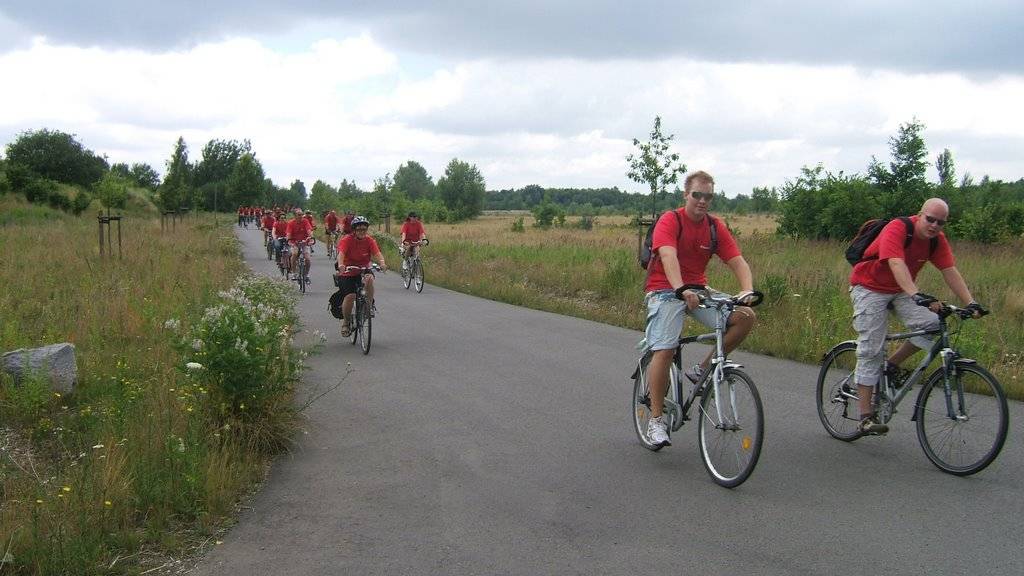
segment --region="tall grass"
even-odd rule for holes
[[[469,223],[429,225],[428,234],[432,242],[423,252],[427,281],[453,289],[507,302],[591,319],[639,330],[643,328],[642,289],[645,273],[636,265],[637,231],[621,218],[599,218],[591,231],[570,227],[543,230],[531,226],[528,217],[524,232],[512,232],[513,217],[485,217]],[[852,309],[847,291],[850,268],[842,256],[845,246],[840,243],[789,239],[766,233],[765,218],[724,216],[738,234],[738,242],[753,271],[756,287],[766,293],[766,303],[757,309],[758,325],[742,346],[747,350],[808,362],[817,362],[828,348],[839,341],[855,337],[851,324]],[[957,263],[977,299],[995,312],[981,321],[966,321],[957,342],[963,352],[990,367],[1013,397],[1024,399],[1024,298],[1020,291],[1019,254],[1024,247],[1024,241],[1010,245],[990,246],[959,242],[954,245]],[[935,268],[927,266],[917,278],[922,289],[955,302]],[[708,269],[709,284],[726,291],[739,290],[729,269],[714,259]]]
[[[137,573],[146,565],[140,549],[155,550],[155,554],[178,554],[188,542],[217,529],[241,493],[261,476],[268,456],[282,444],[254,443],[252,429],[273,429],[275,439],[286,435],[292,421],[290,388],[281,385],[260,407],[270,419],[233,419],[220,408],[225,397],[216,372],[187,372],[184,361],[195,359],[188,343],[201,326],[205,311],[223,303],[223,292],[242,272],[236,240],[228,226],[214,227],[211,220],[191,218],[162,233],[159,219],[129,218],[123,222],[123,259],[98,257],[96,219],[59,217],[59,225],[40,226],[34,212],[0,228],[0,252],[8,256],[0,270],[0,350],[68,341],[76,344],[79,384],[70,397],[51,393],[44,383],[30,381],[15,388],[7,377],[0,384],[0,425],[16,431],[6,439],[23,448],[0,454],[0,555],[9,547],[13,562],[0,563],[0,574],[82,574]],[[279,382],[294,380],[295,363],[287,358]],[[280,313],[274,332],[294,322],[292,313]],[[274,352],[287,356],[285,347]]]

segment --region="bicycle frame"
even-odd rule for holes
[[[954,406],[952,385],[949,377],[958,363],[976,363],[973,359],[963,358],[960,353],[949,345],[949,329],[946,316],[939,314],[939,328],[924,330],[886,334],[885,342],[903,341],[920,336],[938,336],[932,346],[898,389],[888,379],[881,376],[875,392],[887,402],[886,410],[879,412],[881,419],[886,422],[890,420],[896,412],[896,408],[910,392],[914,385],[923,379],[925,371],[938,356],[942,358],[941,366],[935,370],[942,370],[947,416],[951,419],[969,419],[964,410],[964,391],[962,386],[957,386],[956,392],[958,408]],[[911,421],[916,421],[921,407],[918,401],[911,417]],[[856,401],[857,393],[848,393],[848,399]],[[850,390],[856,390],[856,383],[851,383]],[[853,378],[854,372],[849,377]]]
[[[663,412],[669,414],[673,432],[679,430],[686,421],[690,420],[689,411],[697,397],[703,395],[708,388],[713,387],[716,395],[720,392],[719,386],[723,380],[723,373],[726,368],[742,368],[742,365],[728,360],[724,351],[724,336],[728,315],[732,311],[725,306],[725,301],[713,301],[708,307],[717,308],[716,326],[713,332],[681,338],[673,359],[673,369],[669,370],[669,389],[675,393],[666,395]],[[686,344],[715,341],[715,352],[708,369],[704,371],[697,383],[692,385],[690,392],[680,404],[671,398],[684,398],[682,387],[682,349]],[[718,422],[732,422],[733,428],[738,420],[737,414],[733,413],[730,418],[723,418],[721,411],[721,403],[716,403]],[[735,398],[731,393],[730,404],[735,411]],[[650,352],[640,362],[649,361]]]

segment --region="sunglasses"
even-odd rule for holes
[[[691,196],[696,199],[699,200],[711,201],[715,195],[710,192],[705,193],[703,192],[690,192]]]
[[[947,221],[942,219],[936,218],[929,215],[924,215],[926,221],[931,224],[935,224],[941,227],[945,225]]]

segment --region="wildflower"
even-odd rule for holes
[[[70,491],[71,493],[71,487],[69,486],[65,486],[62,488],[63,492],[69,493]]]
[[[188,362],[185,366],[187,370],[191,371],[195,371],[203,369],[203,365],[199,363],[195,362]]]
[[[199,351],[201,350],[203,345],[203,341],[200,339],[194,339],[192,343],[192,347],[194,351]]]
[[[36,502],[38,504],[42,504],[45,502],[41,499],[37,499]]]
[[[105,447],[103,444],[98,444],[91,447],[94,449],[101,449]]]
[[[177,331],[180,326],[180,322],[176,319],[172,318],[165,321],[164,325],[164,329],[173,331]]]
[[[108,507],[112,507],[112,502],[109,500],[105,500],[104,502],[104,506],[110,508]]]
[[[61,398],[61,394],[59,392],[55,392],[54,395],[57,398]]]

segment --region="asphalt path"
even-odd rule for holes
[[[310,290],[299,305],[306,342],[316,329],[329,335],[322,353],[311,357],[302,392],[328,389],[344,376],[349,362],[354,372],[310,407],[295,449],[275,462],[265,485],[224,540],[194,570],[200,575],[595,574],[1024,574],[1020,527],[1024,508],[1024,465],[1018,425],[1024,412],[1021,403],[1011,403],[1010,437],[997,462],[973,477],[959,478],[936,470],[919,448],[906,400],[888,435],[844,443],[828,437],[817,417],[813,392],[818,367],[741,352],[733,355],[758,384],[766,411],[765,442],[759,465],[747,482],[733,491],[714,485],[701,464],[694,425],[686,425],[673,436],[673,445],[655,454],[640,447],[631,428],[631,372],[639,332],[476,298],[430,285],[430,253],[424,250],[428,284],[421,295],[403,288],[397,272],[377,276],[378,308],[369,356],[342,338],[325,305],[332,290],[329,261],[318,244]],[[278,275],[264,253],[258,231],[240,230],[247,262],[256,273]],[[707,349],[693,348],[687,358],[695,361]]]

